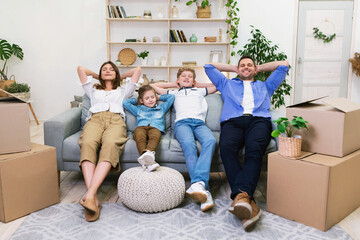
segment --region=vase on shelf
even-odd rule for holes
[[[193,33],[191,37],[190,38],[190,42],[194,42],[193,43],[197,42],[198,39],[194,33]]]
[[[172,11],[172,18],[178,18],[178,9],[175,4],[174,6],[173,4]]]
[[[142,66],[147,66],[148,61],[148,57],[144,58],[142,60]]]

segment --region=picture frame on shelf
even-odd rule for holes
[[[223,54],[221,50],[213,50],[215,51],[210,51],[210,62],[220,62],[218,63],[222,62],[222,58]]]

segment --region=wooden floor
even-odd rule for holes
[[[86,188],[81,172],[61,172],[60,179],[60,199],[61,203],[77,203],[82,196],[86,192]],[[119,199],[117,193],[117,181],[120,173],[115,174],[111,174],[107,177],[99,190],[98,194],[100,202],[116,203]],[[360,208],[359,208],[342,221],[339,224],[352,238],[360,240]],[[0,240],[9,239],[11,236],[26,218],[26,216],[5,224],[0,222]],[[34,121],[31,122],[31,141],[37,143],[42,144],[44,143],[43,130],[43,123],[42,121],[38,127]],[[262,171],[257,190],[255,193],[255,198],[259,201],[266,201],[266,191],[267,173]],[[224,173],[212,173],[210,177],[210,186],[212,181],[226,181],[226,177]],[[185,179],[189,177],[184,174]],[[230,191],[228,187],[226,191]]]

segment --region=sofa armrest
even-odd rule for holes
[[[81,130],[81,108],[72,108],[44,122],[44,141],[45,145],[53,146],[56,147],[56,156],[57,160],[58,170],[63,170],[62,149],[64,139]]]

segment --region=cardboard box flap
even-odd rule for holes
[[[6,91],[2,89],[0,89],[0,91],[1,91],[9,95],[11,97],[6,97],[0,98],[0,101],[5,100],[5,101],[12,100],[18,100],[22,102],[27,103],[27,102],[20,98],[14,95],[13,94]]]
[[[307,104],[321,99],[329,97],[327,96],[323,96],[318,98],[317,98],[306,101],[291,105],[287,106],[288,107],[295,107]]]
[[[345,98],[332,98],[334,99],[330,99],[324,100],[325,103],[334,107],[335,108],[340,110],[346,113],[349,112],[355,111],[360,109],[360,104],[353,102]]]
[[[341,158],[327,155],[317,154],[312,155],[300,160],[318,164],[325,166],[332,167],[336,166],[353,158],[356,157],[360,156],[360,151],[356,151],[352,153],[345,156]]]
[[[31,143],[31,150],[26,152],[13,153],[7,154],[0,154],[0,161],[2,161],[15,158],[22,157],[26,155],[30,155],[34,153],[41,152],[46,150],[50,150],[54,148],[55,147],[50,146],[33,143]]]

